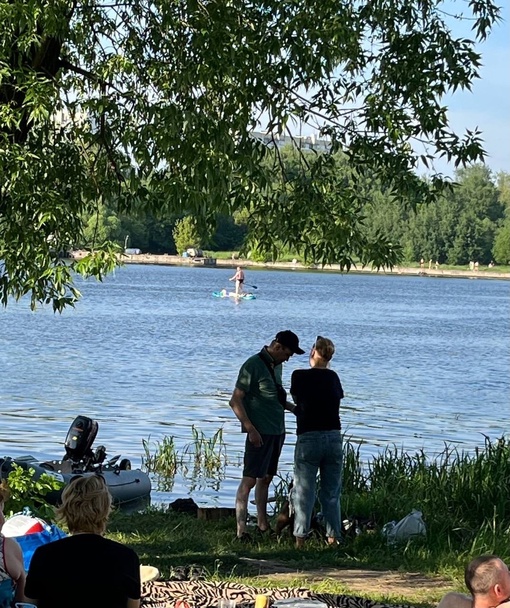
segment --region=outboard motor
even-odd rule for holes
[[[70,460],[76,463],[83,461],[90,462],[94,456],[91,447],[96,437],[98,430],[98,423],[90,418],[79,415],[73,422],[67,434],[64,446],[66,453],[64,460]]]

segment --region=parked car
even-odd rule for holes
[[[186,252],[188,257],[193,257],[191,258],[198,257],[203,257],[203,252],[201,249],[197,248],[189,247]]]

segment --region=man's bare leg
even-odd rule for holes
[[[266,477],[256,479],[255,492],[255,499],[257,511],[257,520],[258,526],[261,531],[266,531],[269,527],[267,512],[267,509],[269,486],[274,476],[267,475]]]
[[[237,535],[240,538],[246,531],[246,526],[248,510],[248,502],[250,491],[256,484],[256,479],[249,477],[243,477],[238,488],[236,495],[236,505],[235,503],[236,513]]]

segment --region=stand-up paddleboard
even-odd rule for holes
[[[238,295],[234,292],[226,292],[226,289],[221,291],[215,291],[211,294],[215,297],[224,298],[232,298],[242,300],[251,300],[256,299],[256,295],[249,293],[245,293]]]

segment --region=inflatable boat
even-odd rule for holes
[[[65,456],[60,460],[41,461],[31,456],[26,456],[11,458],[0,458],[0,478],[7,478],[14,464],[19,466],[26,470],[33,469],[35,480],[44,474],[49,474],[64,484],[60,490],[49,493],[45,497],[50,504],[58,504],[63,488],[76,476],[102,475],[106,482],[115,505],[121,505],[141,500],[149,496],[151,491],[151,484],[149,476],[140,469],[132,469],[130,461],[125,458],[121,459],[120,455],[107,459],[105,446],[99,446],[93,451],[92,446],[98,430],[98,422],[84,416],[78,416],[73,422],[68,432],[65,443]]]

